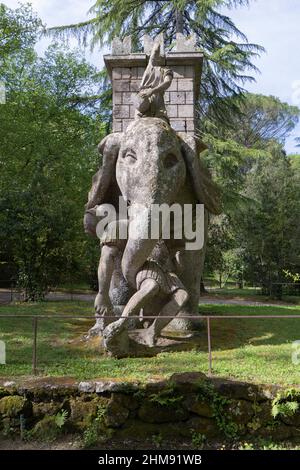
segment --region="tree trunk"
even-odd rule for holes
[[[205,294],[209,293],[208,292],[205,287],[204,283],[203,278],[201,278],[200,285],[200,295]]]
[[[183,35],[183,27],[184,25],[183,14],[180,10],[176,9],[175,15],[176,21],[176,33],[182,33]]]

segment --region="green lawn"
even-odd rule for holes
[[[129,380],[145,380],[156,377],[165,377],[175,372],[186,371],[198,371],[207,372],[207,339],[205,329],[201,334],[197,350],[177,353],[164,353],[154,358],[141,358],[116,360],[102,355],[96,340],[91,345],[79,340],[94,322],[90,320],[80,319],[49,319],[40,319],[38,329],[38,371],[40,375],[73,376],[79,379],[102,378],[117,378]],[[212,320],[213,371],[217,375],[267,383],[300,384],[300,365],[293,365],[291,358],[293,341],[300,340],[300,319],[242,319]],[[17,314],[31,315],[48,314],[60,314],[89,315],[94,314],[91,302],[64,302],[46,302],[38,304],[25,304],[0,306],[0,314],[10,314],[8,319],[0,318],[0,340],[6,341],[7,353],[7,365],[0,365],[0,376],[5,377],[31,375],[32,343],[32,321],[28,318],[15,318]],[[255,307],[222,305],[201,305],[201,313],[213,315],[256,315],[261,314],[300,315],[300,306]]]

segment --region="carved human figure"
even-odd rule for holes
[[[98,278],[98,292],[96,296],[94,304],[96,321],[95,325],[89,330],[89,335],[93,336],[101,332],[109,324],[113,322],[114,310],[109,294],[111,282],[114,272],[120,261],[126,245],[127,237],[121,236],[128,231],[128,219],[118,219],[108,223],[105,228],[102,234],[99,234],[101,251],[97,272]],[[96,226],[101,219],[100,214],[105,214],[107,209],[105,204],[101,205],[97,205],[90,209],[87,209],[85,215],[85,231],[91,235],[95,235],[97,230]]]
[[[139,91],[135,98],[136,102],[136,117],[158,117],[166,120],[169,122],[164,100],[164,94],[171,84],[173,77],[173,71],[169,68],[159,66],[160,50],[160,43],[154,43],[148,64],[143,75]]]
[[[171,259],[171,255],[164,242],[161,240],[157,244],[149,257],[137,274],[136,279],[137,292],[132,296],[125,307],[121,318],[105,329],[103,334],[105,346],[109,348],[109,344],[111,337],[116,344],[117,336],[123,334],[127,327],[129,318],[135,315],[138,316],[141,310],[147,311],[148,309],[155,318],[151,325],[142,332],[143,339],[145,344],[152,347],[154,346],[161,332],[168,324],[174,315],[178,313],[188,300],[188,293],[184,286],[175,272],[176,268],[174,263],[179,264],[178,255]],[[120,343],[120,348],[122,347],[123,337]]]

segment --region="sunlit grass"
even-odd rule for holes
[[[163,353],[153,358],[131,358],[119,360],[102,355],[97,339],[90,344],[80,340],[94,322],[90,319],[59,319],[51,318],[52,314],[67,315],[93,315],[93,307],[91,303],[83,302],[45,302],[38,304],[24,304],[4,306],[0,307],[0,314],[10,314],[9,318],[0,318],[0,340],[6,341],[7,353],[7,365],[0,365],[0,376],[7,377],[31,375],[32,347],[32,320],[28,318],[16,318],[20,314],[28,316],[50,315],[48,319],[40,319],[38,323],[38,373],[44,376],[71,376],[81,380],[95,378],[112,378],[132,381],[166,377],[176,372],[191,371],[207,372],[208,366],[207,343],[207,334],[205,328],[200,334],[198,343],[194,350],[186,352]],[[200,305],[201,314],[218,315],[239,315],[242,319],[212,319],[211,326],[213,357],[213,372],[217,375],[258,382],[292,384],[300,384],[300,365],[294,365],[292,361],[292,342],[300,339],[300,319],[255,319],[254,315],[300,315],[300,306],[253,307],[233,305]],[[253,315],[253,319],[243,319],[242,315]]]

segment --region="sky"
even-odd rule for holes
[[[251,92],[277,96],[283,101],[300,107],[300,62],[299,58],[300,42],[300,0],[252,0],[249,7],[242,7],[229,11],[227,15],[232,18],[236,25],[248,38],[249,42],[263,45],[267,51],[255,63],[260,70],[260,74],[255,75],[256,82],[245,86]],[[48,27],[79,22],[89,18],[87,13],[90,7],[94,4],[96,0],[29,0],[42,20]],[[300,123],[286,142],[287,153],[300,152],[296,147],[295,137],[300,137]],[[98,49],[92,53],[87,52],[87,58],[96,65],[100,67],[103,65],[102,54],[108,52]],[[11,0],[0,0],[10,8],[18,7],[18,3],[28,3],[23,1]],[[43,39],[37,47],[38,51],[42,53],[48,41]],[[71,45],[76,46],[76,42],[71,40]]]

